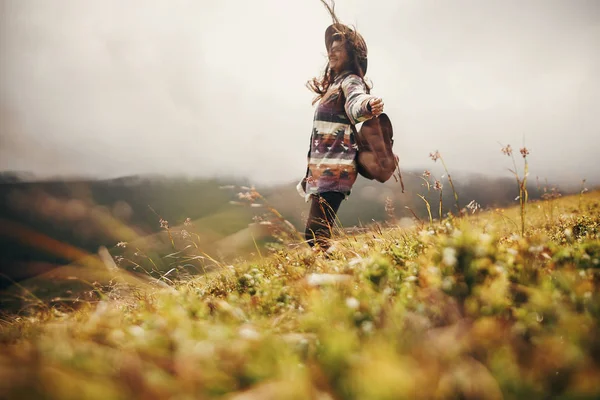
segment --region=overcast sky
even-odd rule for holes
[[[331,19],[319,0],[161,0],[0,0],[0,170],[30,171],[41,176],[61,174],[110,177],[141,173],[245,176],[258,183],[277,183],[298,180],[304,175],[313,115],[312,95],[304,86],[308,79],[321,73],[327,60],[322,36]],[[600,0],[450,0],[337,0],[337,10],[342,22],[356,25],[365,38],[369,49],[369,77],[374,84],[373,93],[382,97],[395,129],[397,152],[404,168],[433,167],[428,152],[440,150],[450,170],[509,175],[510,160],[501,154],[499,143],[529,147],[532,172],[545,178],[590,179],[599,169],[600,127]]]

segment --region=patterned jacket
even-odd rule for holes
[[[308,162],[308,170],[305,189],[302,188],[302,181],[298,186],[298,191],[308,201],[311,195],[326,192],[340,192],[348,195],[357,177],[355,158],[357,153],[357,148],[352,128],[348,116],[352,117],[352,123],[357,124],[373,117],[367,106],[368,101],[374,97],[366,93],[366,87],[359,76],[346,72],[337,77],[327,92],[320,101],[315,111]],[[345,98],[345,104],[341,103],[340,88]]]

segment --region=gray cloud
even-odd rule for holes
[[[111,176],[139,173],[246,176],[260,182],[284,182],[302,177],[312,120],[311,94],[304,86],[305,81],[321,72],[325,62],[323,31],[330,21],[319,1],[284,2],[276,0],[201,2],[184,0],[165,2],[129,1],[1,0],[0,41],[0,169],[30,170],[38,174],[79,174]],[[374,93],[383,97],[396,130],[396,149],[405,168],[432,165],[426,154],[439,148],[451,169],[503,175],[510,163],[499,151],[499,142],[519,147],[524,143],[531,151],[531,174],[577,180],[598,170],[600,82],[600,3],[594,0],[468,1],[337,1],[341,20],[357,25],[369,44],[369,76],[374,84]]]

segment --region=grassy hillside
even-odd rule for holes
[[[173,227],[182,226],[189,218],[194,224],[184,230],[196,238],[210,256],[222,258],[246,252],[255,245],[242,237],[257,209],[241,209],[228,203],[237,199],[244,181],[222,177],[218,179],[148,176],[135,176],[109,180],[91,180],[75,179],[40,181],[20,181],[17,176],[0,173],[0,290],[12,283],[53,270],[62,265],[76,263],[89,254],[96,254],[100,245],[109,247],[121,242],[135,243],[141,252],[158,260],[157,255],[172,253],[171,239],[163,237],[164,230],[159,221],[164,218]],[[386,220],[390,209],[394,209],[396,218],[427,217],[426,205],[416,193],[434,204],[443,197],[443,214],[455,208],[455,200],[449,186],[439,191],[433,189],[435,178],[430,172],[426,180],[423,171],[408,170],[403,173],[406,190],[403,194],[400,183],[393,179],[384,184],[359,178],[354,186],[352,195],[342,206],[339,215],[340,222],[348,227]],[[462,207],[474,200],[484,208],[503,206],[514,203],[518,193],[512,177],[496,178],[469,173],[455,175],[454,179]],[[303,228],[308,206],[297,192],[295,183],[258,188],[271,205],[299,230]],[[530,185],[529,195],[531,199],[540,198],[546,189],[554,187],[546,183],[543,187]],[[172,267],[158,263],[149,267],[163,274]],[[190,272],[202,266],[192,262]],[[57,245],[41,246],[42,242],[52,242]],[[437,207],[433,212],[436,218],[440,212]]]
[[[4,316],[0,328],[0,398],[77,399],[359,399],[499,399],[536,398],[591,399],[600,397],[600,191],[587,194],[528,203],[525,212],[525,235],[521,235],[520,209],[476,210],[467,217],[420,223],[408,230],[392,225],[373,225],[367,233],[336,236],[334,249],[327,258],[302,247],[277,246],[257,255],[257,259],[228,265],[216,262],[216,270],[204,276],[176,281],[127,280],[114,265],[107,269],[115,276],[111,285],[94,287],[75,301],[55,302],[61,306],[51,308],[30,297],[31,306],[19,316]],[[282,227],[280,236],[285,244],[294,240]],[[19,295],[28,296],[25,287]]]

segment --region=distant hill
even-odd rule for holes
[[[266,210],[230,205],[246,182],[241,180],[145,176],[132,176],[109,180],[88,180],[82,179],[33,181],[30,175],[19,173],[0,173],[0,271],[4,276],[4,284],[50,270],[56,266],[68,264],[90,253],[96,253],[100,246],[114,247],[117,242],[128,242],[161,232],[161,217],[173,227],[182,225],[187,218],[194,222],[194,233],[200,235],[208,247],[216,241],[247,228],[253,218]],[[439,192],[428,189],[420,171],[404,171],[403,176],[406,191],[402,194],[400,184],[392,179],[385,184],[359,178],[349,199],[342,204],[339,215],[341,224],[347,227],[392,219],[428,218],[425,203],[416,193],[423,195],[430,203],[434,219],[438,217]],[[461,208],[473,200],[485,208],[514,204],[518,191],[513,178],[492,179],[478,175],[469,175],[455,181]],[[298,194],[294,183],[257,188],[267,201],[298,229],[302,232],[308,206]],[[443,188],[443,212],[456,211],[454,196],[446,181]],[[530,199],[539,198],[543,193],[543,189],[530,186]]]
[[[232,193],[219,189],[224,183],[216,180],[148,177],[129,177],[111,180],[20,181],[6,178],[0,186],[0,261],[0,272],[12,279],[18,279],[71,262],[82,253],[95,253],[101,245],[110,247],[121,241],[129,241],[161,231],[161,217],[173,226],[181,224],[188,218],[194,220],[229,211],[240,213],[229,204]],[[240,217],[237,225],[220,226],[217,220],[215,227],[204,227],[225,236],[247,226],[249,217],[247,221]]]

